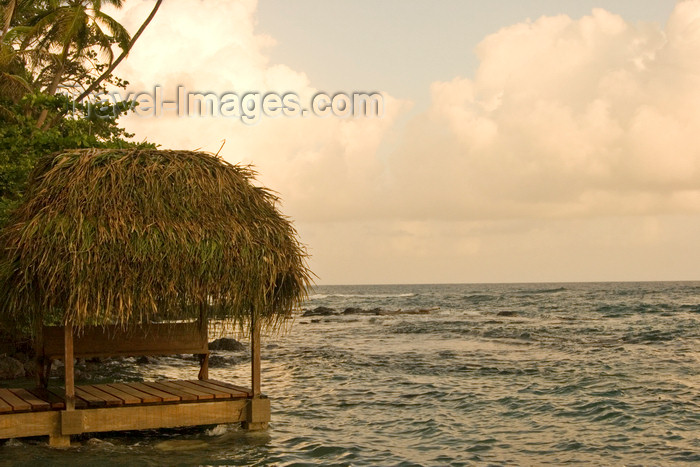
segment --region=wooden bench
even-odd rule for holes
[[[166,323],[150,324],[134,329],[125,330],[118,326],[88,326],[75,334],[73,342],[73,354],[75,358],[118,357],[151,356],[183,354],[192,354],[198,356],[200,361],[199,380],[208,379],[208,365],[209,355],[207,326],[200,321],[186,323]],[[65,328],[61,326],[44,326],[35,349],[37,357],[37,386],[46,388],[53,360],[64,359],[65,351]]]

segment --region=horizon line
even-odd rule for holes
[[[320,284],[314,284],[310,287],[341,286],[389,286],[410,285],[415,286],[438,285],[508,285],[531,284],[599,284],[608,283],[606,284],[621,283],[629,284],[640,283],[669,283],[692,282],[700,282],[700,279],[682,279],[678,280],[601,280],[589,281],[585,280],[573,281],[516,281],[494,282],[438,282],[432,283],[428,282],[404,283],[346,283]]]

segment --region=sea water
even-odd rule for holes
[[[456,285],[321,286],[312,290],[304,309],[331,308],[314,316],[298,314],[284,336],[268,336],[263,344],[263,390],[272,400],[272,420],[266,433],[248,433],[230,426],[80,436],[73,441],[79,446],[67,451],[50,450],[43,439],[13,440],[0,446],[0,465],[464,465],[696,465],[700,463],[700,282],[665,283],[490,284]],[[196,361],[169,356],[136,366],[133,361],[103,365],[90,377],[121,379],[195,378]],[[219,352],[212,359],[210,377],[249,385],[249,359],[246,352]]]

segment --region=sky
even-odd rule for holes
[[[700,41],[700,0],[668,1],[609,0],[385,1],[269,0],[167,0],[116,74],[128,80],[130,92],[152,92],[157,85],[166,99],[175,97],[179,85],[190,92],[295,94],[304,107],[316,93],[380,92],[384,103],[382,116],[262,116],[251,123],[229,116],[184,116],[165,111],[160,115],[132,115],[120,120],[138,141],[146,139],[167,148],[211,151],[232,163],[253,164],[259,173],[258,182],[279,193],[281,211],[293,219],[319,284],[537,282],[680,280],[700,280]],[[151,10],[153,0],[129,0],[114,15],[134,33]]]

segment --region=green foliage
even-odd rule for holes
[[[111,65],[113,45],[123,50],[129,45],[129,35],[121,25],[100,10],[105,3],[121,7],[123,0],[51,0],[29,1],[0,0],[0,227],[6,223],[9,214],[23,196],[28,175],[38,159],[46,154],[73,148],[106,148],[155,147],[147,143],[138,144],[128,140],[131,136],[118,126],[117,116],[128,110],[129,102],[118,104],[114,109],[97,116],[84,105],[73,103],[74,97],[93,83],[100,74]],[[95,90],[104,92],[109,85],[124,87],[129,84],[115,77],[110,77]]]
[[[136,144],[125,139],[131,136],[118,126],[115,117],[101,118],[90,114],[84,105],[76,105],[75,114],[71,114],[73,104],[68,96],[59,94],[52,96],[40,94],[26,94],[17,105],[5,103],[5,107],[13,110],[8,117],[0,117],[0,226],[4,225],[10,209],[21,199],[29,173],[42,155],[59,151],[69,148],[80,148],[99,147],[104,148],[155,147],[149,143]],[[27,106],[52,109],[53,112],[67,113],[65,117],[59,118],[55,125],[45,129],[36,128],[36,120],[21,111]],[[119,110],[124,110],[125,104]]]

